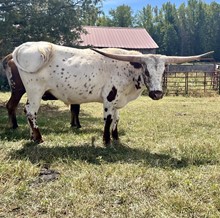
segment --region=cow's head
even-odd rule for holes
[[[125,61],[133,63],[138,63],[142,65],[144,70],[144,76],[145,84],[149,90],[149,97],[153,99],[154,100],[158,100],[162,98],[163,96],[162,84],[164,71],[165,71],[165,66],[166,64],[177,63],[183,63],[192,61],[199,60],[203,57],[213,53],[213,51],[204,54],[193,56],[169,56],[154,54],[144,54],[136,55],[112,54],[101,51],[102,50],[92,49],[95,51],[107,57],[118,60],[123,61]]]

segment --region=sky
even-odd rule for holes
[[[170,2],[178,7],[183,3],[185,3],[186,6],[188,1],[189,0],[103,0],[103,9],[106,15],[108,14],[108,13],[111,9],[115,9],[119,6],[124,4],[130,6],[132,10],[134,13],[140,10],[148,4],[149,4],[153,7],[158,6],[159,8],[165,3]],[[208,4],[209,4],[214,1],[214,0],[204,0],[202,1]],[[220,0],[215,0],[216,1],[214,2],[220,3]]]

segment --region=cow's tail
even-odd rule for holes
[[[3,69],[6,70],[8,66],[8,63],[11,59],[12,61],[12,53],[9,54],[5,57],[4,57],[2,61]]]
[[[48,63],[51,58],[53,52],[52,51],[52,44],[47,42],[28,42],[23,44],[16,48],[15,49],[12,54],[12,57],[17,67],[21,70],[29,73],[33,73],[37,72],[44,66]]]
[[[10,65],[9,64],[9,63],[12,59],[12,54],[8,54],[8,55],[4,57],[2,61],[3,71],[5,74],[7,78],[9,86],[10,86],[11,89],[12,87],[12,81],[11,83],[12,72],[11,72],[12,70]]]

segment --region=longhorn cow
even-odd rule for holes
[[[98,102],[103,103],[104,119],[105,124],[104,127],[103,140],[105,145],[110,145],[110,130],[113,139],[119,140],[117,127],[119,119],[118,109],[122,108],[129,102],[136,99],[142,92],[147,87],[149,91],[149,97],[156,101],[163,97],[162,80],[166,64],[171,63],[180,63],[198,60],[212,52],[207,53],[195,56],[190,56],[184,57],[149,54],[144,55],[138,52],[128,51],[121,49],[80,49],[73,48],[57,45],[47,42],[27,42],[14,49],[12,56],[15,63],[18,69],[27,93],[28,102],[25,107],[26,114],[31,130],[31,138],[39,143],[43,141],[41,134],[38,127],[36,117],[40,104],[41,98],[46,91],[48,91],[66,104],[80,104],[90,102]]]

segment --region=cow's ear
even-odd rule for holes
[[[130,63],[134,68],[138,69],[142,68],[142,64],[135,62],[130,62]]]

